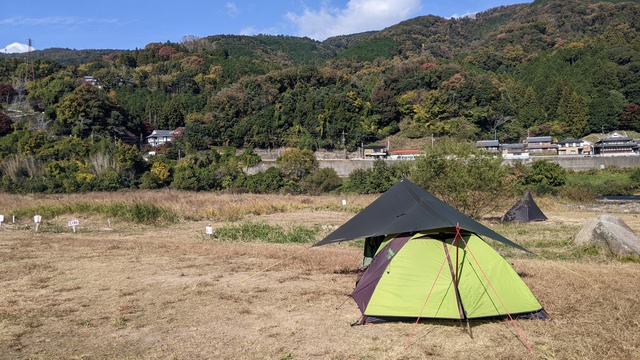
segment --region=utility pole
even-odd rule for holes
[[[26,63],[25,70],[25,83],[29,83],[29,80],[35,81],[35,71],[32,60],[31,53],[33,43],[31,38],[29,38],[28,41],[28,47]]]
[[[347,152],[345,144],[346,142],[345,136],[345,132],[343,128],[342,133],[342,143],[344,154],[344,158],[347,159]]]

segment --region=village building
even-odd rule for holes
[[[524,144],[520,143],[514,143],[510,144],[501,144],[502,154],[503,159],[509,159],[528,158],[529,155],[526,148]]]
[[[154,147],[156,147],[172,141],[173,140],[174,130],[154,130],[150,135],[146,137],[148,144]]]
[[[558,142],[557,154],[561,156],[568,155],[588,155],[592,154],[592,146],[590,142],[573,138],[569,138]]]
[[[500,145],[499,140],[481,140],[476,142],[476,146],[478,149],[482,149],[493,153],[497,153],[500,152]]]
[[[633,139],[616,133],[612,133],[611,135],[605,138],[599,140],[595,143],[594,148],[596,155],[622,155],[637,154],[639,146],[637,142]]]
[[[363,146],[363,157],[366,159],[383,159],[387,158],[388,154],[387,148],[386,146],[378,145],[366,145],[368,146]]]
[[[526,142],[528,153],[531,155],[558,155],[558,145],[554,144],[551,136],[540,136],[538,137],[527,137]]]

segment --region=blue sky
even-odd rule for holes
[[[430,14],[445,17],[459,16],[476,13],[496,6],[530,2],[532,0],[459,0],[455,1],[427,0],[240,0],[205,1],[186,0],[167,2],[160,0],[150,1],[127,0],[96,1],[76,0],[57,1],[47,0],[26,0],[22,1],[4,1],[0,9],[0,48],[15,42],[26,44],[31,37],[35,50],[56,47],[75,49],[127,49],[144,48],[148,43],[169,41],[180,42],[184,36],[191,35],[202,37],[223,34],[248,35],[263,34],[305,36],[318,40],[323,40],[331,36],[378,30],[417,16]]]

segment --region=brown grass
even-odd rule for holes
[[[360,313],[348,296],[353,287],[354,271],[362,253],[359,248],[342,244],[309,249],[307,245],[283,245],[221,241],[204,236],[204,227],[211,222],[217,227],[227,222],[195,217],[187,222],[188,212],[230,208],[241,209],[231,218],[280,225],[324,226],[324,234],[354,215],[339,206],[340,197],[287,197],[189,193],[165,191],[63,196],[56,198],[0,195],[0,212],[24,206],[25,201],[46,203],[76,201],[159,201],[161,197],[183,220],[168,226],[155,227],[116,223],[108,230],[103,219],[92,215],[82,219],[80,233],[74,234],[66,228],[66,218],[50,219],[50,225],[59,224],[60,231],[36,232],[24,226],[5,224],[0,232],[0,359],[102,359],[107,358],[126,359],[421,359],[425,358],[514,359],[628,359],[640,357],[640,303],[636,300],[640,282],[640,265],[597,254],[563,261],[560,257],[534,258],[508,251],[508,259],[553,318],[549,321],[518,320],[518,325],[536,354],[531,356],[509,321],[472,321],[473,339],[458,322],[426,321],[418,325],[407,349],[404,345],[415,327],[411,322],[350,327]],[[500,224],[487,219],[486,223],[515,241],[540,250],[569,255],[576,251],[570,240],[585,222],[601,211],[549,203],[538,201],[550,220],[544,223],[512,225]],[[640,229],[638,213],[606,210],[622,217],[637,233]],[[348,198],[350,207],[364,206],[375,197]],[[278,204],[279,210],[259,210],[265,203]]]
[[[22,195],[0,194],[0,211],[4,211],[6,223],[11,217],[12,213],[19,209],[53,206],[78,203],[101,204],[126,204],[143,203],[154,204],[168,208],[180,216],[181,220],[217,220],[232,221],[240,219],[247,215],[264,215],[304,209],[343,211],[357,211],[370,203],[376,197],[372,195],[324,196],[267,195],[257,194],[237,194],[206,192],[192,192],[163,189],[164,190],[143,190],[115,192],[62,195]],[[342,207],[342,199],[347,200],[347,205]],[[33,219],[29,219],[23,219],[28,222]]]

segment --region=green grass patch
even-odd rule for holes
[[[176,222],[177,216],[172,209],[149,203],[145,203],[137,202],[132,204],[118,203],[95,204],[84,202],[77,203],[47,205],[43,205],[32,207],[19,208],[13,212],[16,216],[28,218],[37,214],[43,216],[44,219],[49,219],[64,215],[75,214],[100,215],[125,221],[141,224],[155,225]]]
[[[233,241],[256,242],[279,243],[283,244],[290,243],[310,243],[316,240],[319,229],[315,227],[311,228],[301,226],[297,226],[286,229],[282,227],[270,225],[258,222],[243,222],[243,223],[226,226],[219,228],[215,230],[215,237],[220,239]]]
[[[570,197],[578,197],[585,196],[587,200],[591,197],[598,196],[614,196],[633,195],[637,190],[639,185],[634,172],[635,169],[626,169],[614,167],[610,167],[602,170],[594,169],[588,171],[578,172],[568,172],[566,183],[564,187],[568,193],[563,195]],[[585,193],[588,193],[592,196],[586,196]]]

